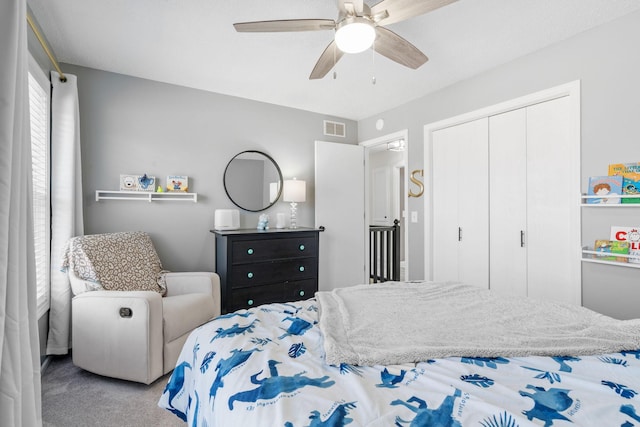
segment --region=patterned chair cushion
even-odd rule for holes
[[[164,285],[162,265],[150,237],[146,232],[121,232],[81,236],[70,239],[65,249],[63,264],[63,270],[70,269],[79,278],[96,284],[98,289],[126,291],[154,291],[164,294],[167,289]]]

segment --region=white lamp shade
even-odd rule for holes
[[[288,202],[305,202],[306,198],[306,182],[301,180],[297,180],[285,180],[283,187],[283,201]]]

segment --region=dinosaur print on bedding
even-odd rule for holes
[[[177,363],[158,404],[192,426],[224,427],[229,426],[257,427],[266,425],[285,427],[401,427],[434,425],[443,426],[506,427],[631,426],[640,424],[640,350],[629,350],[617,353],[573,356],[467,357],[436,358],[410,364],[361,366],[344,363],[332,365],[326,363],[316,301],[312,299],[284,304],[271,304],[223,315],[196,329],[187,340]],[[406,335],[406,345],[411,346],[412,337]]]

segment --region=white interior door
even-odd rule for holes
[[[372,205],[372,215],[371,222],[373,225],[388,226],[392,225],[392,220],[391,177],[391,172],[390,167],[386,166],[386,167],[377,168],[372,171],[372,187],[371,191]]]
[[[365,262],[365,244],[366,240],[364,215],[365,209],[365,186],[364,147],[355,145],[315,141],[315,227],[325,226],[325,231],[320,234],[319,265],[319,290],[326,291],[342,287],[367,283],[367,270]]]
[[[458,151],[458,186],[456,193],[458,200],[458,219],[461,228],[459,246],[459,280],[464,283],[487,289],[489,288],[489,221],[488,172],[489,168],[488,155],[488,119],[480,119],[457,126],[461,132]]]
[[[575,213],[577,206],[572,177],[580,175],[571,169],[569,160],[572,156],[572,145],[570,119],[570,100],[568,96],[527,107],[527,163],[528,175],[527,196],[529,240],[528,269],[529,297],[580,304],[580,283],[579,276],[571,262],[579,239],[574,233]]]
[[[481,119],[433,132],[433,247],[431,252],[433,256],[433,281],[458,281],[484,288],[488,288],[488,151],[488,119]]]
[[[433,199],[433,256],[432,269],[434,281],[459,281],[458,236],[459,232],[457,183],[458,177],[457,169],[459,153],[457,141],[459,137],[459,129],[451,127],[433,133],[433,167],[432,171]]]
[[[490,287],[493,292],[509,295],[527,296],[527,257],[528,235],[526,224],[527,157],[526,152],[526,107],[489,117],[490,151]]]

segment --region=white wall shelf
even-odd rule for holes
[[[640,195],[627,195],[629,194],[621,195],[609,195],[605,196],[591,195],[581,194],[581,206],[585,207],[614,208],[621,208],[640,207],[640,203],[615,203],[590,204],[586,202],[590,199],[610,198],[612,199],[617,198],[621,198],[640,199]]]
[[[184,201],[197,203],[197,193],[171,192],[164,192],[160,193],[156,192],[128,191],[96,190],[96,201],[107,200],[127,200],[146,201],[150,202],[155,201]]]
[[[581,261],[586,262],[613,265],[618,266],[634,268],[640,268],[640,263],[634,263],[622,261],[611,260],[603,259],[606,257],[610,257],[614,256],[617,258],[623,258],[628,259],[633,257],[637,257],[637,255],[616,254],[606,253],[595,251],[593,248],[585,247],[582,250],[583,257]]]
[[[584,247],[582,249],[582,261],[584,262],[602,264],[632,268],[640,268],[640,263],[636,263],[628,262],[628,259],[632,257],[637,257],[637,255],[613,254],[615,255],[609,254],[604,255],[602,252],[598,252],[593,249],[594,248]],[[640,203],[620,203],[610,204],[606,203],[600,204],[588,204],[586,200],[597,198],[603,198],[603,196],[582,194],[580,206],[582,207],[597,208],[640,208]],[[625,198],[640,199],[640,195],[630,195],[607,195],[606,198]],[[627,259],[627,261],[606,260],[604,256],[613,256]]]

